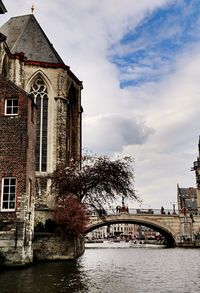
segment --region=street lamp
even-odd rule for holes
[[[173,214],[176,214],[175,207],[176,203],[174,202],[170,202],[171,205],[172,203],[173,209]]]

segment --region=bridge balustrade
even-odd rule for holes
[[[95,213],[91,214],[91,216],[98,216],[115,215],[119,215],[125,213],[133,215],[140,215],[138,214],[145,215],[143,214],[150,215],[161,215],[166,216],[171,215],[178,214],[178,210],[177,212],[176,210],[174,214],[174,210],[170,209],[166,209],[164,213],[161,213],[161,210],[159,209],[135,209],[131,208],[129,209],[125,208],[120,210],[115,208],[111,208],[109,209],[104,209],[100,210]]]
[[[151,209],[135,208],[137,209],[132,208],[128,209],[129,208],[119,209],[114,208],[110,208],[108,209],[100,209],[97,211],[95,212],[94,210],[93,212],[89,211],[88,214],[90,217],[94,216],[94,217],[98,216],[115,215],[119,215],[124,213],[134,215],[160,215],[164,216],[177,215],[184,215],[183,211],[181,210],[166,209],[165,209],[163,213],[162,214],[161,209]],[[185,214],[192,216],[200,216],[200,212],[196,210],[187,210]]]

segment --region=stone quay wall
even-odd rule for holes
[[[72,260],[78,257],[83,254],[85,248],[84,243],[84,238],[83,236],[73,237],[73,238],[68,236],[64,234],[51,233],[43,232],[38,233],[40,232],[36,233],[35,234],[33,242],[33,257],[35,261],[59,260]]]
[[[4,222],[4,224],[8,224],[5,226],[5,231],[0,230],[0,266],[23,266],[33,262],[33,258],[32,243],[25,234],[25,222],[21,222],[19,221],[14,223],[8,222]]]

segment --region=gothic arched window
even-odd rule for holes
[[[35,160],[35,164],[36,171],[45,172],[47,169],[47,136],[48,114],[48,96],[47,87],[41,77],[38,77],[34,82],[31,87],[30,93],[34,100],[37,106],[37,117],[36,138]]]
[[[4,77],[8,77],[8,59],[7,55],[5,55],[3,60],[2,69],[2,74]]]

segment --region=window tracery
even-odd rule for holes
[[[43,172],[47,171],[47,138],[48,130],[47,132],[48,120],[48,94],[47,87],[42,78],[38,77],[33,83],[31,87],[30,93],[34,100],[38,108],[37,113],[36,137],[35,159],[35,165],[36,171]]]

